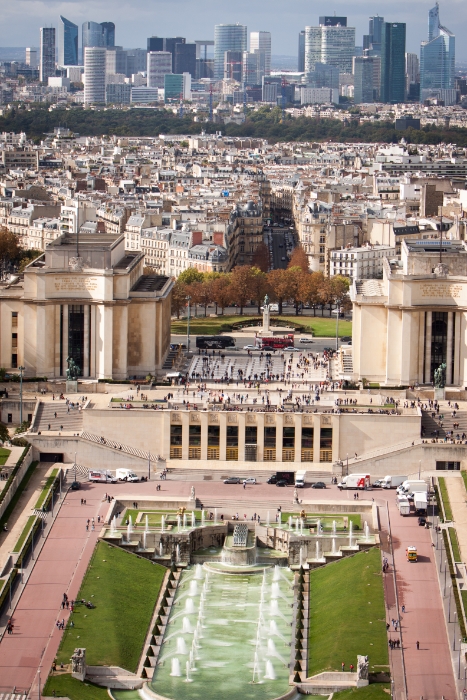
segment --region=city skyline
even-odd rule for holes
[[[266,31],[272,33],[273,55],[297,56],[297,35],[306,26],[316,26],[320,15],[329,14],[348,16],[348,26],[356,28],[356,46],[362,45],[363,35],[368,33],[368,19],[370,15],[383,15],[387,21],[404,22],[407,26],[407,51],[419,53],[420,44],[427,36],[425,19],[432,3],[418,0],[409,6],[400,2],[390,4],[381,0],[370,4],[356,1],[351,8],[342,2],[335,3],[331,11],[322,3],[311,10],[300,0],[283,10],[277,5],[276,12],[271,5],[254,8],[242,0],[233,7],[224,2],[216,3],[206,2],[194,12],[192,5],[185,0],[179,0],[174,4],[158,4],[156,13],[154,6],[144,0],[139,4],[137,14],[127,0],[118,0],[114,3],[64,2],[33,3],[27,0],[4,7],[4,21],[0,30],[0,47],[36,46],[39,26],[52,26],[58,29],[59,15],[63,14],[71,21],[80,26],[84,21],[115,21],[117,36],[116,43],[126,47],[145,47],[148,35],[171,36],[183,35],[190,41],[201,38],[214,38],[214,25],[236,23],[245,25],[248,31]],[[464,3],[456,0],[449,3],[440,3],[445,25],[455,27],[456,34],[460,35],[467,30],[467,10]],[[467,47],[458,45],[457,60],[467,60]]]

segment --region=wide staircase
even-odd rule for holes
[[[433,418],[434,411],[422,411],[422,437],[425,439],[440,438],[444,438],[453,430],[455,439],[458,434],[460,439],[463,433],[467,433],[467,411],[455,411],[456,415],[452,417],[453,409],[447,408],[445,410],[441,409],[439,414],[435,414],[435,418]],[[454,423],[459,424],[459,427],[454,428]]]
[[[146,461],[151,460],[151,463],[155,463],[159,462],[157,455],[148,453],[148,452],[107,438],[90,433],[87,431],[83,431],[79,437],[84,440],[97,444],[108,449],[115,450],[119,452],[128,454]]]
[[[32,430],[34,432],[60,431],[76,433],[82,431],[83,419],[82,413],[76,408],[68,408],[66,404],[62,401],[56,401],[48,402],[40,402],[38,408]]]
[[[352,354],[343,353],[341,357],[342,357],[342,361],[341,368],[342,374],[347,375],[352,375],[353,373],[353,359]]]

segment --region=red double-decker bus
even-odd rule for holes
[[[270,347],[274,349],[283,349],[287,347],[294,347],[294,336],[291,334],[283,337],[267,337],[257,338],[257,343],[261,348]]]

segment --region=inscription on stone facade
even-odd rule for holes
[[[421,293],[421,297],[444,298],[460,298],[463,286],[456,284],[423,283],[425,284],[420,285]]]
[[[295,424],[294,423],[294,417],[291,415],[284,415],[284,424],[291,425]]]
[[[265,423],[267,424],[274,425],[275,423],[275,417],[267,414],[265,417]]]
[[[321,424],[324,425],[330,425],[331,423],[331,417],[329,416],[321,416]]]
[[[54,281],[54,286],[56,291],[95,291],[98,287],[98,280],[94,277],[81,277],[73,275],[65,277],[57,277]]]
[[[200,415],[197,413],[191,413],[190,416],[190,422],[192,423],[196,423],[200,422]]]
[[[303,416],[303,423],[307,425],[309,425],[313,423],[313,417],[308,415],[304,415],[306,416]]]
[[[173,423],[177,423],[181,422],[181,414],[179,413],[173,413],[171,418],[171,422]]]
[[[227,418],[227,422],[230,423],[237,423],[237,415],[235,414],[228,414]]]
[[[251,413],[247,413],[246,416],[246,423],[251,424],[255,424],[256,422],[256,417],[255,415]]]
[[[219,416],[216,414],[210,414],[209,417],[209,423],[212,424],[218,424],[219,422]]]

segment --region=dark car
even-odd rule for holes
[[[267,480],[267,484],[276,484],[277,480],[277,475],[271,475]]]
[[[224,484],[239,484],[240,482],[240,478],[236,477],[228,477],[228,478],[224,480]]]
[[[340,338],[341,342],[347,342],[352,341],[352,337],[350,336],[343,336]]]
[[[265,346],[261,348],[263,351],[274,351],[274,348],[270,346]]]
[[[70,489],[74,491],[82,489],[81,488],[81,483],[77,481],[73,481],[71,484]]]
[[[326,486],[324,482],[317,482],[313,484],[312,483],[312,488],[317,489],[326,489]]]
[[[425,526],[427,521],[425,517],[419,517],[418,520],[418,525],[421,526]]]
[[[282,479],[276,482],[276,486],[279,487],[286,487],[288,486],[288,482],[286,480]]]

